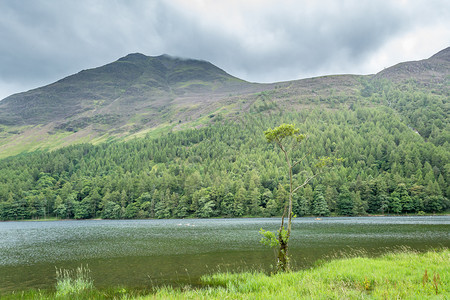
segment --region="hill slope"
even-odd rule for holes
[[[285,163],[277,150],[265,141],[263,131],[283,123],[295,123],[309,137],[292,155],[298,157],[311,153],[294,171],[294,182],[299,183],[315,171],[317,158],[323,156],[337,156],[345,159],[343,164],[327,171],[296,194],[294,212],[298,215],[350,215],[390,213],[430,213],[445,212],[450,206],[450,139],[448,69],[444,67],[447,49],[428,60],[398,65],[372,76],[330,76],[264,85],[248,83],[235,78],[205,62],[179,60],[166,57],[150,58],[139,55],[129,56],[111,66],[85,71],[54,84],[53,88],[60,88],[72,83],[77,91],[82,84],[88,90],[90,82],[100,82],[99,87],[91,86],[93,94],[106,98],[98,106],[63,120],[56,117],[44,124],[25,123],[24,128],[3,125],[3,144],[0,149],[3,156],[29,149],[62,148],[54,151],[39,151],[0,159],[0,219],[9,220],[55,216],[66,218],[168,218],[238,216],[272,216],[281,214],[288,181]],[[140,91],[115,98],[104,96],[116,86],[129,86],[128,91]],[[12,118],[20,115],[19,104],[27,101],[13,97],[7,99]],[[83,139],[91,143],[61,147],[66,143],[81,143]],[[118,68],[123,71],[107,71],[103,68]],[[102,141],[99,136],[109,143],[91,144]],[[142,134],[142,138],[126,139]],[[90,101],[80,100],[81,106]]]
[[[130,54],[117,61],[95,69],[85,70],[44,87],[10,96],[0,102],[0,156],[17,153],[23,150],[50,149],[82,141],[90,141],[97,137],[122,136],[155,127],[165,123],[184,122],[188,119],[196,119],[201,115],[219,108],[215,103],[233,93],[243,95],[260,90],[262,86],[243,81],[228,74],[224,71],[207,62],[203,61],[175,58],[165,55],[151,58],[141,54]]]
[[[165,55],[150,57],[140,54],[131,54],[105,66],[83,71],[44,87],[10,96],[0,102],[0,158],[26,151],[54,149],[75,143],[86,142],[96,143],[108,140],[134,136],[142,136],[148,133],[199,126],[224,117],[233,118],[236,114],[252,110],[259,112],[276,108],[280,111],[300,109],[316,105],[337,105],[343,103],[351,104],[357,102],[360,96],[371,97],[393,85],[398,87],[408,85],[408,89],[431,91],[444,97],[449,94],[449,47],[428,59],[416,62],[402,63],[382,71],[374,76],[359,76],[353,75],[329,76],[271,84],[250,83],[232,76],[208,62],[176,58]],[[432,124],[413,124],[413,128],[427,127],[430,135]]]
[[[141,54],[130,54],[110,64],[95,69],[85,70],[44,87],[11,96],[0,102],[3,116],[0,122],[4,124],[27,125],[45,124],[54,121],[60,121],[87,112],[94,113],[104,113],[111,112],[125,114],[131,110],[163,106],[175,99],[201,94],[213,96],[233,90],[239,90],[249,84],[230,75],[209,63],[201,61],[177,59],[166,55],[155,57],[148,57]]]
[[[423,84],[427,84],[431,83],[438,84],[448,83],[448,77],[450,74],[450,47],[449,47],[437,53],[428,59],[416,61],[400,63],[396,65],[379,72],[376,76],[376,78],[384,78],[396,82],[403,82],[412,79],[422,83]],[[447,89],[448,91],[448,84]]]

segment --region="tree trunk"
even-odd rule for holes
[[[288,250],[288,245],[286,241],[281,238],[281,235],[280,237],[280,246],[278,254],[277,271],[285,272],[289,271],[289,267]]]

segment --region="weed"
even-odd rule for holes
[[[439,286],[441,283],[441,279],[439,273],[434,273],[433,276],[432,283],[431,281],[432,288],[434,291],[437,296],[439,292]],[[427,269],[426,269],[423,276],[422,281],[422,286],[423,286],[425,290],[430,280]]]
[[[425,285],[428,281],[428,276],[427,269],[425,269],[425,272],[423,276],[422,281],[423,287],[425,287]]]
[[[439,274],[434,274],[433,279],[433,287],[434,285],[436,296],[438,293],[438,287],[440,283],[440,278]]]
[[[73,294],[77,294],[94,288],[93,281],[90,276],[90,270],[88,266],[84,267],[82,265],[75,270],[56,269],[56,277],[57,281],[56,286],[56,296],[67,296]]]

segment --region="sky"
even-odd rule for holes
[[[128,54],[137,52],[152,56],[167,54],[178,57],[199,59],[209,61],[232,75],[251,82],[277,82],[333,74],[374,74],[399,62],[424,59],[450,46],[450,1],[446,0],[225,0],[22,0],[0,0],[0,98],[49,84],[69,75],[112,62]]]

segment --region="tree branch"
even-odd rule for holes
[[[310,153],[305,154],[300,160],[299,160],[293,163],[292,167],[294,167],[298,164],[302,162],[308,155]]]
[[[317,177],[320,173],[321,172],[317,173],[314,175],[306,179],[304,183],[299,186],[298,186],[294,189],[292,193],[294,193],[299,189],[303,187],[310,182],[313,178]]]

